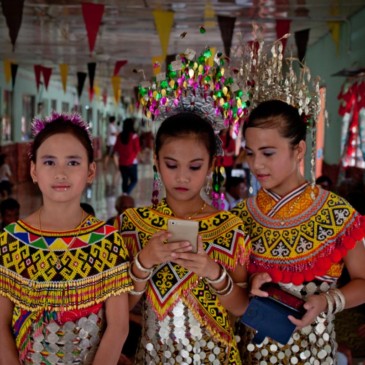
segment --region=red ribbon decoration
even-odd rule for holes
[[[280,19],[276,20],[276,34],[278,39],[282,38],[282,37],[290,32],[290,28],[291,20],[285,19]],[[281,39],[281,40],[283,47],[283,54],[284,54],[286,46],[287,40],[287,38],[286,38]]]
[[[118,74],[119,72],[122,67],[127,64],[128,61],[126,60],[117,60],[115,64],[113,76],[119,75]]]
[[[41,66],[41,69],[43,76],[45,87],[46,91],[48,88],[49,82],[52,72],[52,68],[48,67],[45,67]]]

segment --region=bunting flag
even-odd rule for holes
[[[219,26],[223,42],[226,57],[230,57],[230,53],[232,42],[235,24],[236,18],[234,17],[221,16],[217,16]]]
[[[2,7],[2,11],[5,18],[9,30],[9,34],[13,50],[15,50],[15,45],[22,21],[23,8],[24,4],[24,0],[1,0]]]
[[[306,54],[307,46],[309,38],[310,29],[306,29],[299,31],[295,32],[295,40],[297,48],[298,54],[298,58],[302,64],[303,62]]]
[[[41,66],[41,69],[43,76],[45,87],[46,91],[48,88],[48,87],[50,79],[52,72],[52,68],[48,67],[45,67]]]
[[[104,106],[108,105],[107,104],[107,99],[108,93],[107,95],[107,90],[105,87],[103,90],[102,98]]]
[[[59,67],[61,78],[62,85],[64,93],[66,93],[67,87],[68,69],[68,64],[60,64]]]
[[[120,86],[121,80],[120,76],[116,75],[111,78],[113,88],[115,103],[118,104],[120,99],[121,94],[120,90]]]
[[[162,52],[162,57],[165,58],[167,54],[169,44],[169,40],[174,19],[174,12],[170,11],[166,11],[156,10],[153,13],[155,24],[160,40]]]
[[[18,68],[18,64],[11,63],[11,70],[12,86],[14,90],[14,87],[16,79],[17,72]]]
[[[90,53],[92,53],[94,49],[97,35],[101,22],[104,10],[104,4],[86,3],[82,3],[82,11],[85,24],[88,37],[89,47]]]
[[[161,55],[159,56],[153,56],[152,59],[153,71],[153,75],[155,76],[161,72],[161,65],[163,62],[164,57]]]
[[[93,90],[94,88],[94,82],[96,67],[96,63],[94,62],[90,62],[87,64],[88,70],[89,82],[89,86],[90,90]]]
[[[10,82],[11,78],[11,64],[10,60],[6,59],[3,62],[4,68],[5,82],[8,84]]]
[[[34,69],[36,85],[37,92],[39,91],[40,81],[41,83],[41,78],[42,66],[37,64],[38,65],[34,65]]]
[[[215,28],[216,24],[215,19],[215,13],[211,0],[206,0],[205,6],[204,9],[204,27],[207,28]]]
[[[123,66],[127,64],[128,61],[126,60],[117,60],[115,64],[113,76],[114,76],[118,75],[120,70]]]
[[[286,35],[290,33],[290,30],[291,20],[285,19],[277,19],[276,22],[276,34],[278,39],[282,38],[283,37],[285,38],[281,39],[281,40],[283,47],[283,54],[284,54],[287,42],[287,37],[284,37]]]
[[[94,96],[95,92],[94,93],[94,88],[89,88],[89,98],[90,104],[93,100]]]
[[[341,26],[340,22],[336,21],[332,21],[334,22],[328,22],[328,27],[330,31],[331,35],[336,47],[336,51],[338,55],[339,52],[339,48],[341,32]]]
[[[77,72],[77,81],[78,79],[77,89],[79,100],[81,97],[82,93],[86,77],[87,77],[87,73],[83,72]]]

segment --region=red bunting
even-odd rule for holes
[[[128,61],[126,60],[117,60],[115,64],[113,76],[119,75],[118,74],[119,72],[122,67],[127,64]]]
[[[90,54],[94,49],[95,44],[97,35],[100,25],[104,10],[104,5],[102,4],[86,3],[82,3],[82,11],[88,37]]]
[[[290,32],[290,30],[291,20],[285,19],[280,19],[276,20],[276,34],[278,39],[282,38],[282,37]],[[283,38],[281,41],[283,46],[283,54],[285,51],[287,40],[287,38]]]
[[[45,87],[46,91],[48,88],[49,82],[52,72],[52,68],[48,67],[45,67],[41,66]]]
[[[34,65],[34,69],[35,75],[36,85],[37,91],[38,93],[39,89],[41,78],[42,66],[40,65]]]

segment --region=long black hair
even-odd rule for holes
[[[135,123],[135,119],[131,118],[128,118],[124,120],[123,125],[123,129],[121,133],[120,134],[120,139],[123,145],[124,144],[128,144],[131,135],[135,133],[134,125]]]

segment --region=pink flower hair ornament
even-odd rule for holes
[[[70,122],[86,132],[91,142],[92,142],[92,136],[90,130],[89,124],[83,120],[79,114],[75,113],[71,114],[52,112],[51,115],[43,119],[38,118],[34,118],[31,126],[32,134],[35,138],[48,124],[55,122],[60,123]]]

